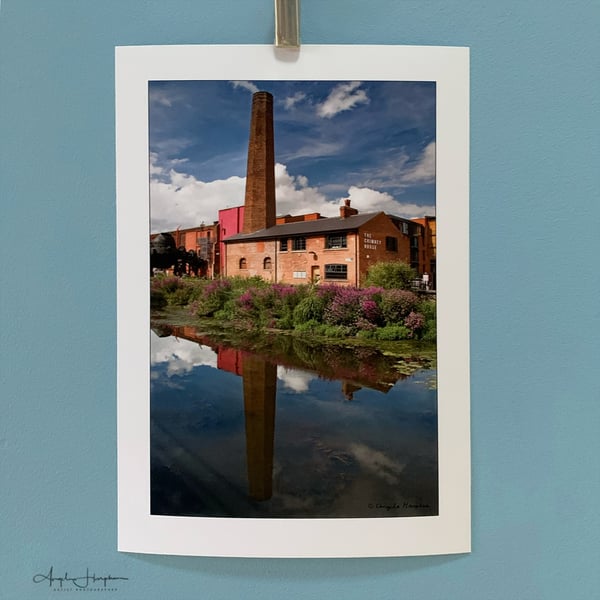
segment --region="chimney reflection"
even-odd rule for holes
[[[272,495],[272,482],[276,393],[276,379],[277,373],[276,366],[254,355],[244,354],[242,365],[245,414],[247,466],[248,472],[249,495],[256,500],[268,500]]]

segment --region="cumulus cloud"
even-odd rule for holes
[[[245,178],[236,176],[207,182],[202,181],[173,167],[184,163],[186,159],[166,162],[164,166],[156,164],[155,157],[151,156],[150,172],[151,228],[153,232],[165,231],[198,226],[202,223],[212,223],[218,219],[218,211],[224,208],[243,205],[245,193]],[[377,212],[382,211],[406,218],[414,218],[432,214],[433,207],[399,202],[390,194],[367,186],[350,186],[345,194],[331,201],[317,186],[312,186],[305,175],[291,175],[285,164],[277,163],[275,167],[277,215],[318,212],[325,217],[338,216],[340,205],[344,198],[349,198],[353,206],[361,212]],[[415,164],[415,176],[418,171]]]
[[[201,366],[209,366],[217,368],[217,354],[209,347],[185,340],[172,337],[166,337],[162,338],[152,333],[151,346],[151,365],[155,365],[161,363],[167,363],[167,375],[170,377],[174,375],[180,375],[191,371],[194,367]]]
[[[296,369],[291,369],[281,366],[277,366],[277,378],[281,381],[285,387],[298,393],[306,392],[309,388],[310,382],[314,380],[315,376],[310,373]]]
[[[286,110],[290,110],[294,108],[297,103],[300,102],[306,98],[306,93],[299,91],[294,94],[294,95],[286,97],[283,102]]]
[[[235,87],[233,88],[238,88],[238,87],[246,90],[252,93],[258,92],[260,90],[259,89],[256,85],[251,82],[247,81],[231,81],[230,83]]]
[[[365,104],[369,102],[366,91],[360,88],[361,82],[351,82],[339,84],[335,87],[323,103],[317,106],[317,114],[322,117],[327,118],[331,118],[343,111],[349,110],[360,104]]]
[[[334,216],[338,209],[338,204],[327,200],[326,196],[320,192],[318,188],[310,186],[308,180],[305,176],[292,176],[288,171],[286,166],[278,162],[275,167],[275,176],[277,207],[277,214],[300,214],[314,212],[319,212],[324,216]]]
[[[234,176],[227,179],[208,182],[201,181],[192,176],[173,169],[167,170],[155,165],[151,160],[151,172],[155,171],[150,183],[151,211],[151,227],[153,232],[166,231],[197,226],[202,222],[211,223],[218,219],[218,211],[226,207],[243,205],[245,193],[245,178]],[[316,187],[311,187],[305,175],[293,176],[289,174],[285,165],[277,163],[275,167],[275,176],[277,207],[277,214],[296,214],[319,212],[325,216],[335,216],[338,210],[338,203],[329,201]]]
[[[396,201],[393,196],[386,192],[382,192],[366,187],[351,186],[348,191],[348,197],[351,201],[352,206],[362,212],[377,212],[381,211],[405,218],[417,218],[432,214],[433,210],[432,206],[423,206],[411,203],[404,203]]]
[[[178,228],[194,227],[203,223],[212,223],[218,219],[218,211],[229,206],[243,205],[245,188],[245,178],[234,176],[224,180],[217,180],[206,183],[201,181],[190,175],[171,169],[163,178],[152,177],[150,184],[151,210],[151,227],[153,232],[174,230]]]

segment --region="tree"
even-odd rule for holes
[[[411,289],[413,280],[417,277],[416,272],[406,263],[398,261],[392,262],[380,262],[368,269],[366,281],[367,286],[372,286],[381,287],[385,289]]]

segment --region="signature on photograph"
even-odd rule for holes
[[[85,575],[75,576],[70,576],[66,570],[62,576],[55,576],[53,567],[52,565],[46,574],[37,573],[32,579],[35,584],[47,583],[49,587],[57,589],[77,588],[78,589],[108,589],[109,586],[113,586],[115,581],[120,581],[130,579],[126,577],[117,577],[109,574],[100,576],[90,572],[89,567],[86,571]]]

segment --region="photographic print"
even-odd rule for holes
[[[166,81],[149,83],[151,265],[151,514],[240,517],[379,517],[437,515],[437,424],[435,324],[435,82],[351,82]]]
[[[119,448],[120,548],[155,552],[227,555],[338,556],[451,552],[468,538],[468,401],[465,328],[468,258],[465,248],[467,198],[452,192],[452,176],[465,186],[468,173],[465,154],[458,173],[449,174],[445,148],[466,149],[466,120],[454,145],[448,136],[446,81],[440,81],[439,64],[429,68],[417,49],[395,49],[415,58],[412,69],[352,69],[342,47],[308,47],[308,66],[279,60],[268,47],[222,47],[224,70],[197,69],[193,54],[209,52],[207,47],[151,48],[118,49],[131,65],[148,64],[126,95],[119,87],[119,59],[117,63],[117,148],[119,225],[128,224],[126,237],[119,232],[119,300],[121,323],[134,319],[136,339],[119,332]],[[463,329],[453,332],[446,311],[453,301],[447,282],[461,282],[465,283],[456,319]],[[444,378],[445,348],[462,346],[464,354],[455,358],[454,383]],[[118,117],[133,117],[136,104],[144,118],[125,143]],[[430,537],[448,525],[447,506],[453,506],[458,540]],[[369,542],[344,548],[329,537],[337,531],[361,541],[369,529]],[[161,52],[177,52],[184,61],[171,69],[157,65]],[[375,539],[386,530],[416,534],[419,539]],[[246,78],[226,60],[232,52],[247,62]],[[136,348],[135,380],[123,353],[126,345]],[[157,535],[135,539],[140,524],[151,524]],[[452,236],[454,250],[444,243],[444,227],[458,222]],[[137,264],[121,249],[135,239]],[[183,521],[202,536],[198,541],[180,527]],[[458,451],[462,460],[451,465],[446,453]],[[264,64],[257,69],[250,55],[258,52]],[[133,481],[121,475],[139,465]],[[131,506],[136,497],[142,510],[134,515]],[[142,396],[132,408],[132,391]],[[124,286],[138,298],[142,312]],[[461,488],[448,494],[447,484]],[[138,246],[144,234],[145,253]],[[469,94],[454,81],[461,95]]]

